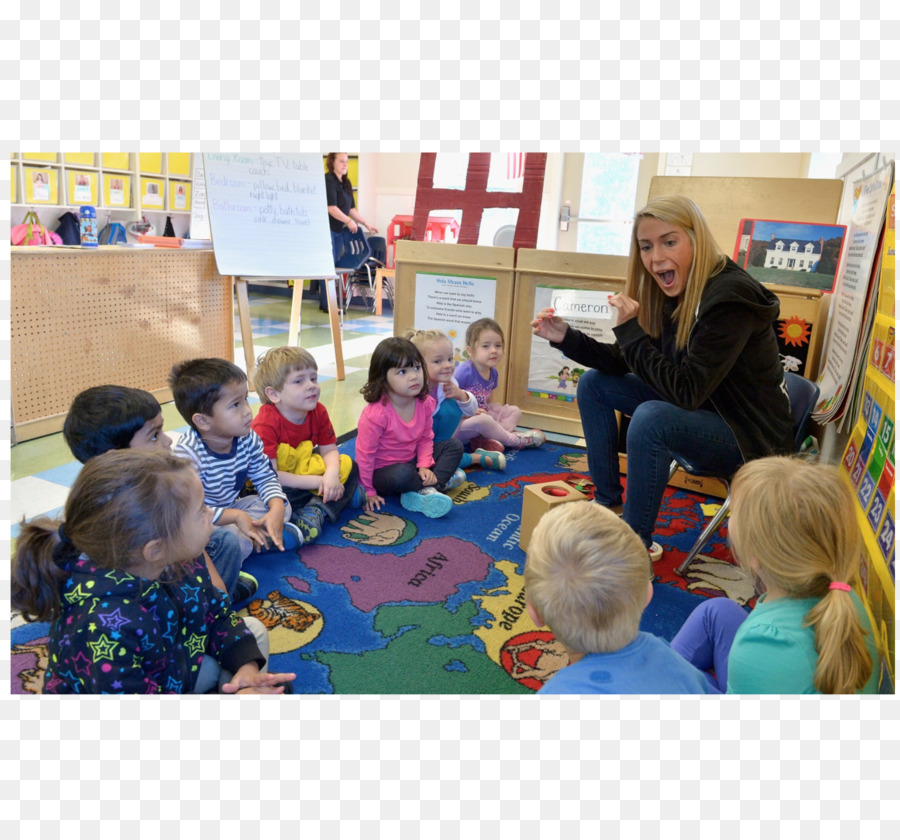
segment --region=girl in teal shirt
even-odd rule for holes
[[[673,648],[706,673],[714,689],[731,693],[877,693],[878,687],[877,650],[868,612],[852,586],[858,583],[863,546],[850,490],[836,468],[781,456],[757,459],[740,468],[732,485],[729,541],[738,563],[757,579],[758,588],[765,591],[750,614],[728,598],[712,598],[696,609],[672,642]]]

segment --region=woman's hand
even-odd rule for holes
[[[349,217],[346,225],[350,232],[354,234],[358,231],[358,225],[356,221]]]
[[[638,302],[622,293],[617,295],[609,295],[609,303],[617,309],[617,316],[616,327],[631,319],[637,317],[640,306]]]
[[[568,329],[567,323],[561,318],[554,315],[555,310],[550,306],[537,313],[534,320],[530,324],[534,334],[547,340],[554,343],[558,343],[562,341],[566,334]]]

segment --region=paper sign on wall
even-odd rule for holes
[[[497,279],[472,276],[416,273],[415,325],[417,329],[435,329],[444,332],[450,339],[454,349],[454,356],[457,363],[466,359],[465,333],[469,324],[483,317],[494,317]]]
[[[564,319],[569,326],[579,330],[603,343],[615,343],[615,338],[611,328],[615,325],[616,309],[609,304],[609,295],[617,293],[616,289],[603,290],[565,289],[538,285],[535,290],[535,312],[550,307],[555,308],[555,314]],[[558,349],[552,347],[548,341],[536,336],[532,336],[528,384],[529,394],[538,398],[574,402],[577,383],[585,368],[569,359]]]

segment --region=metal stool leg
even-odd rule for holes
[[[686,571],[689,566],[721,524],[728,512],[730,504],[730,491],[729,494],[723,502],[719,510],[709,522],[681,564],[674,570],[676,574],[683,577]]]

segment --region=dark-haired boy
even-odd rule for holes
[[[239,367],[226,360],[214,358],[186,360],[173,367],[168,379],[177,408],[191,428],[179,441],[173,453],[193,460],[203,483],[206,503],[213,509],[215,525],[228,528],[239,537],[245,558],[256,550],[268,550],[270,540],[278,550],[296,550],[304,543],[300,530],[289,521],[291,508],[268,458],[264,454],[262,441],[250,427],[253,417],[248,398],[249,394],[247,376]],[[252,482],[258,494],[238,497],[248,479]]]
[[[77,459],[83,463],[107,451],[132,448],[165,452],[171,450],[172,440],[164,431],[160,404],[154,396],[146,391],[125,386],[103,385],[86,389],[75,397],[64,422],[63,434],[67,444]],[[213,532],[206,547],[209,570],[214,583],[229,594],[235,604],[251,597],[257,591],[257,581],[253,576],[241,570],[243,557],[240,543],[235,535],[221,529]]]

